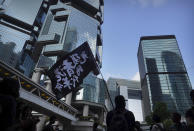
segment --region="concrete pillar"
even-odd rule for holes
[[[62,123],[59,121],[55,121],[54,125],[57,125],[59,129],[59,130],[63,130],[63,123]]]
[[[105,100],[105,105],[108,110],[110,110],[110,101],[107,97]]]
[[[46,90],[50,92],[50,93],[54,93],[52,91],[52,84],[50,79],[48,79],[45,81],[44,82],[46,85]]]
[[[100,115],[99,119],[102,124],[104,121],[104,110],[102,109],[101,113],[100,111]]]
[[[83,108],[83,116],[88,116],[89,114],[89,105],[84,105]]]
[[[44,126],[45,126],[45,121],[46,123],[47,116],[44,115],[38,118],[40,119],[39,123],[35,126],[37,127],[37,131],[42,131]]]
[[[63,124],[63,131],[72,131],[73,129],[72,130],[73,127],[71,125],[71,121],[69,120],[64,120],[66,121],[62,121],[61,124]]]
[[[36,68],[35,67],[34,72],[32,76],[32,81],[36,82],[34,83],[39,83],[40,81],[41,76],[44,70],[43,68]]]
[[[66,104],[71,105],[72,97],[72,92],[66,95]]]
[[[107,112],[104,112],[104,122],[102,123],[106,123],[106,118]]]

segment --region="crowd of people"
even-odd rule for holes
[[[107,127],[107,131],[143,131],[143,129],[141,129],[140,122],[136,121],[135,120],[134,114],[126,109],[125,108],[126,105],[124,97],[121,95],[117,96],[116,95],[115,102],[116,108],[108,113],[106,119]],[[161,119],[157,114],[153,114],[152,117],[153,124],[151,125],[150,126],[150,131],[194,131],[194,106],[191,107],[191,108],[187,110],[185,114],[186,122],[181,122],[181,116],[180,114],[176,112],[172,113],[171,119],[173,123],[171,127],[167,129],[165,128],[163,123],[162,123]],[[194,105],[194,90],[192,90],[190,94],[192,100]]]
[[[19,96],[19,88],[20,86],[18,81],[12,78],[5,78],[1,81],[0,82],[0,131],[36,131],[36,126],[39,121],[40,121],[38,117],[32,115],[32,108],[24,103],[18,100]],[[51,116],[50,119],[49,123],[47,124],[43,127],[43,131],[58,131],[58,129],[55,125],[55,129],[54,126],[52,124],[56,121],[56,117],[55,116]]]
[[[39,118],[32,115],[32,108],[28,105],[25,104],[20,101],[18,101],[19,95],[19,89],[20,85],[19,85],[18,81],[12,78],[4,78],[0,83],[0,122],[1,126],[0,127],[0,131],[37,131],[36,126],[38,122],[39,124]],[[108,113],[106,117],[107,131],[142,131],[140,122],[136,121],[133,113],[125,108],[126,104],[125,99],[122,95],[118,95],[115,99],[115,102],[116,108],[109,112]],[[181,116],[178,112],[173,113],[171,118],[173,122],[173,125],[167,130],[170,131],[194,131],[194,106],[192,107],[186,111],[185,115],[186,121],[181,123]],[[152,119],[154,123],[150,127],[150,131],[167,131],[162,123],[160,118],[157,114],[153,114]],[[50,121],[45,124],[42,131],[59,131],[59,130],[58,126],[53,126],[53,125],[57,119],[55,116],[51,116]],[[98,123],[94,122],[93,127],[93,131],[98,131]],[[190,95],[194,105],[194,91],[191,91]]]

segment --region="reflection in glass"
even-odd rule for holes
[[[106,89],[104,81],[102,79],[98,78],[90,73],[84,80],[82,85],[80,86],[84,88],[78,91],[80,92],[77,93],[76,100],[82,100],[98,103],[105,104],[105,89]]]
[[[25,41],[29,39],[29,36],[25,34],[12,29],[4,26],[2,25],[0,25],[0,60],[13,67],[16,68],[19,63],[20,58],[22,53],[23,46],[25,42]]]
[[[138,59],[140,71],[143,99],[144,103],[145,115],[150,113],[155,102],[159,101],[167,103],[168,109],[172,112],[178,112],[183,115],[188,108],[190,108],[191,104],[189,93],[192,88],[187,73],[177,42],[175,36],[153,36],[149,37],[141,37],[140,44],[138,54]],[[150,109],[145,106],[151,105]]]

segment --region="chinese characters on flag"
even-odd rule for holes
[[[87,42],[86,42],[74,50],[70,53],[63,57],[54,65],[51,68],[48,73],[48,75],[50,78],[52,82],[52,89],[58,99],[62,98],[63,97],[69,93],[73,91],[77,91],[78,90],[78,86],[82,83],[83,79],[92,71],[96,71],[98,68],[90,48]]]

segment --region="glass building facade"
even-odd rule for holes
[[[82,12],[87,10],[81,8],[83,5],[79,3],[69,2],[71,3],[64,3],[59,1],[55,8],[51,6],[48,13],[46,17],[46,20],[44,24],[45,25],[42,29],[40,33],[39,38],[47,37],[47,38],[43,40],[47,40],[50,39],[53,34],[55,34],[59,36],[59,40],[55,43],[48,45],[47,45],[43,48],[43,52],[42,55],[46,56],[41,58],[50,59],[52,59],[55,63],[60,57],[60,56],[64,55],[79,46],[86,41],[89,43],[91,50],[99,65],[100,67],[102,63],[102,42],[101,25],[101,21],[97,19],[97,14],[93,16],[89,9],[87,12]],[[41,64],[38,64],[38,67],[45,67],[45,66],[42,61],[46,61],[42,59],[40,59]],[[57,11],[60,13],[53,14],[53,10],[58,10],[56,9],[60,9],[63,11]],[[60,20],[55,20],[59,17],[64,17],[64,18]],[[96,0],[100,9],[100,1]],[[102,13],[104,13],[99,10],[98,12]],[[90,8],[93,8],[92,4]],[[53,62],[49,67],[52,66]],[[81,6],[80,8],[78,7],[77,6]],[[76,6],[74,4],[78,4]],[[46,66],[48,66],[46,62]]]
[[[76,96],[76,100],[81,100],[93,102],[103,104],[105,104],[106,91],[106,87],[105,83],[102,79],[98,78],[95,76],[90,75],[90,76],[85,78],[82,85],[81,84],[82,89],[78,91],[77,95]]]
[[[30,0],[3,0],[1,1],[0,2],[0,60],[12,67],[18,70],[28,77],[31,77],[34,68],[39,58],[41,51],[41,46],[37,45],[36,43],[40,30],[45,19],[46,14],[50,5],[54,4],[54,0],[52,0],[48,2],[44,0],[40,0],[35,2]],[[29,8],[31,9],[29,12]]]
[[[180,51],[178,45],[177,41],[174,35],[170,35],[166,36],[155,36],[141,37],[138,51],[139,73],[140,71],[141,84],[143,100],[143,104],[144,116],[148,115],[153,109],[153,105],[157,102],[162,102],[166,103],[170,112],[178,112],[183,115],[187,109],[191,106],[191,103],[189,94],[192,88]]]
[[[42,51],[41,56],[37,65],[37,67],[43,67],[50,68],[60,57],[65,55],[73,50],[82,44],[87,41],[95,58],[96,61],[100,68],[102,64],[102,47],[103,49],[102,41],[102,37],[101,26],[103,22],[103,0],[81,0],[77,1],[69,0],[58,1],[56,5],[50,7],[47,14],[38,38],[38,43],[42,43],[45,44]],[[84,80],[83,84],[81,85],[82,89],[77,93],[76,100],[83,100],[98,103],[105,103],[105,88],[106,90],[105,84],[103,80],[98,78],[91,72]]]
[[[119,87],[118,83],[117,82],[118,79],[110,78],[107,80],[107,84],[111,99],[112,99],[114,107],[115,107],[115,105],[114,101],[116,96],[120,94]]]

